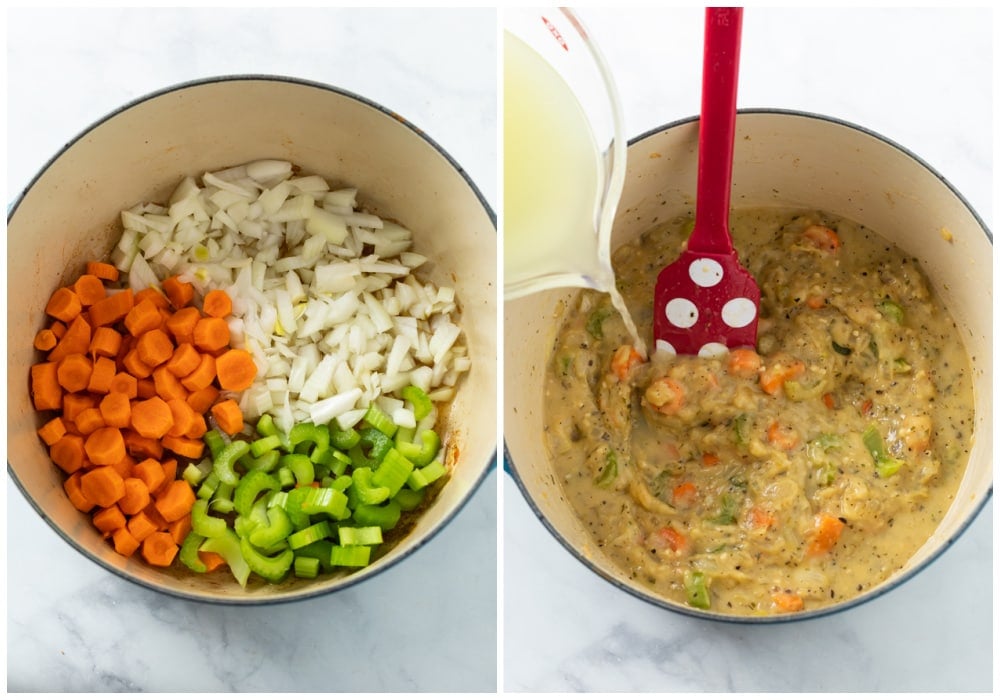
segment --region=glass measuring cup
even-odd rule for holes
[[[512,8],[503,10],[504,44],[504,167],[503,234],[505,299],[512,299],[554,287],[581,287],[611,292],[614,278],[610,260],[611,228],[622,189],[625,173],[626,150],[621,109],[617,90],[606,62],[578,16],[568,8]]]

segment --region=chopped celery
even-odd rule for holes
[[[704,609],[709,609],[711,605],[707,578],[703,572],[694,570],[685,572],[684,579],[684,585],[688,604],[695,608]]]
[[[365,423],[390,438],[394,436],[397,426],[389,416],[376,405],[372,404],[368,408],[364,418]]]
[[[595,478],[595,484],[601,488],[607,488],[613,484],[618,475],[618,471],[617,454],[613,451],[609,451],[606,457],[604,466],[599,474]]]
[[[316,578],[319,572],[320,562],[319,558],[302,556],[294,556],[293,571],[296,577],[303,578]]]
[[[196,494],[197,498],[207,500],[214,494],[220,483],[219,476],[212,471],[208,474],[201,484]]]
[[[884,316],[888,318],[895,323],[900,324],[904,322],[905,315],[903,307],[893,300],[887,298],[879,301],[876,305],[877,310]]]
[[[876,425],[872,424],[868,426],[862,435],[862,442],[871,455],[878,475],[884,478],[894,475],[904,464],[903,460],[898,459],[890,455],[887,450],[882,437]]]
[[[371,548],[367,546],[358,545],[344,546],[336,545],[331,548],[331,555],[330,562],[332,566],[339,566],[357,568],[361,568],[367,566],[370,560]]]
[[[433,409],[433,404],[427,393],[417,386],[411,385],[402,389],[400,393],[403,399],[410,402],[413,406],[414,417],[418,421],[422,420],[430,414]]]
[[[308,456],[301,454],[293,454],[287,454],[282,456],[279,462],[279,468],[288,468],[294,476],[296,485],[301,486],[312,483],[315,479],[315,466]]]
[[[227,484],[234,486],[239,482],[239,476],[234,469],[236,461],[248,453],[250,449],[250,444],[243,440],[235,440],[224,447],[213,460],[213,472],[218,475],[221,482]]]
[[[396,440],[396,448],[402,455],[416,466],[421,467],[428,465],[436,458],[440,450],[441,442],[437,432],[428,429],[421,432],[419,445],[412,442]]]
[[[749,429],[750,417],[747,413],[742,413],[733,418],[733,424],[734,436],[736,444],[741,447],[746,447],[749,443]]]
[[[413,464],[394,448],[390,448],[372,476],[372,483],[378,487],[384,487],[388,489],[390,498],[405,485],[414,468]]]
[[[407,486],[415,490],[419,490],[424,488],[446,474],[447,470],[441,462],[436,459],[424,467],[416,468],[412,471],[406,482]]]
[[[383,540],[382,528],[378,526],[365,526],[361,527],[341,526],[337,532],[339,543],[344,546],[357,545],[374,545],[381,544]]]
[[[285,510],[278,506],[272,506],[267,509],[267,524],[255,527],[249,534],[249,540],[254,546],[264,549],[271,547],[286,539],[293,531],[293,524]]]
[[[277,474],[280,486],[284,489],[296,485],[296,476],[289,467],[279,467]]]
[[[728,493],[724,493],[720,498],[720,510],[716,517],[711,520],[714,524],[727,525],[735,523],[738,507],[736,500],[732,494]]]
[[[333,534],[328,521],[322,520],[303,529],[297,531],[288,536],[287,541],[289,546],[293,549],[298,549],[304,546],[329,537]]]
[[[397,505],[403,511],[411,511],[418,507],[423,500],[425,494],[425,490],[417,490],[409,488],[403,488],[394,496],[391,502]]]
[[[606,306],[600,306],[592,312],[588,318],[586,325],[586,330],[591,336],[597,340],[603,339],[603,324],[606,319],[613,314],[610,307]]]
[[[380,464],[389,450],[393,448],[393,442],[391,438],[381,431],[371,427],[360,430],[360,441],[349,452],[351,463],[356,467],[366,467],[375,468]]]
[[[360,526],[376,526],[384,530],[392,529],[398,522],[401,516],[401,506],[394,500],[383,505],[359,504],[353,512],[353,521]]]
[[[227,528],[226,521],[221,518],[209,515],[208,512],[209,502],[204,499],[197,499],[192,506],[191,513],[191,523],[192,531],[198,534],[209,538],[222,536]]]
[[[205,478],[207,474],[195,463],[189,463],[182,472],[182,478],[193,488],[198,486]]]
[[[326,487],[313,487],[308,489],[307,493],[300,506],[303,513],[309,515],[326,514],[338,520],[342,520],[350,515],[348,508],[348,497],[341,491]]]
[[[247,471],[255,471],[272,472],[277,467],[281,455],[280,451],[276,449],[271,449],[259,455],[260,456],[246,455],[238,461]],[[251,452],[253,452],[253,443],[251,443]]]
[[[352,483],[348,490],[349,496],[351,496],[360,504],[380,504],[391,496],[388,488],[383,486],[378,486],[372,483],[373,473],[371,469],[366,467],[362,467],[354,470],[352,474]]]
[[[353,482],[353,480],[351,476],[345,474],[332,479],[330,486],[330,488],[343,492],[347,490]]]
[[[226,442],[221,433],[216,428],[208,431],[203,435],[202,439],[208,448],[213,459],[217,458],[219,454],[226,446]]]
[[[309,457],[314,463],[323,463],[329,457],[330,449],[330,436],[329,429],[324,425],[316,425],[312,423],[302,423],[293,427],[289,434],[289,442],[294,450],[309,444],[312,449],[308,451]]]
[[[203,573],[207,571],[207,567],[203,561],[198,557],[198,550],[206,538],[192,530],[188,533],[183,542],[179,551],[178,556],[179,561],[189,568],[189,569],[198,573]]]
[[[261,471],[250,471],[241,478],[235,490],[233,498],[235,510],[241,514],[247,514],[254,503],[262,492],[278,490],[280,486],[278,479],[267,472]]]
[[[241,551],[241,540],[232,529],[226,528],[221,535],[208,537],[201,545],[200,551],[213,552],[219,554],[226,562],[232,574],[242,587],[245,587],[251,570]]]
[[[250,444],[250,452],[254,458],[260,458],[266,453],[282,447],[282,441],[280,437],[276,435],[272,435],[257,439]]]
[[[348,428],[347,430],[333,429],[330,430],[330,441],[333,446],[339,450],[349,450],[359,443],[360,435],[354,428]]]
[[[291,549],[284,549],[279,553],[272,556],[268,556],[256,550],[247,538],[240,538],[240,551],[250,570],[269,581],[274,582],[281,580],[291,567],[294,560],[294,554]]]

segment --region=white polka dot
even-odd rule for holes
[[[755,304],[750,299],[739,297],[730,300],[724,306],[721,313],[723,321],[729,326],[733,328],[741,328],[746,326],[754,320],[757,314],[757,309]]]
[[[679,328],[689,328],[697,322],[698,318],[698,310],[694,303],[689,300],[682,298],[675,298],[668,302],[665,307],[665,314],[669,322]]]
[[[704,358],[719,357],[727,354],[728,350],[727,346],[721,343],[712,342],[704,345],[699,349],[698,356]]]
[[[717,285],[722,279],[724,272],[721,264],[710,258],[702,258],[694,260],[689,267],[689,275],[692,281],[697,285],[701,287],[711,287]]]
[[[656,341],[656,352],[661,352],[670,355],[677,355],[676,350],[672,344],[665,340],[660,339]]]

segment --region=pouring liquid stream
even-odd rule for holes
[[[647,357],[646,343],[641,339],[626,304],[617,289],[609,251],[610,231],[600,231],[602,158],[579,102],[557,72],[529,46],[505,31],[504,40],[504,270],[505,296],[509,299],[556,287],[584,287],[608,293],[615,310],[620,314],[639,354]]]

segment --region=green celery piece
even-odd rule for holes
[[[233,531],[240,537],[246,537],[255,529],[260,525],[248,516],[238,515],[234,518],[233,525]]]
[[[904,323],[905,315],[904,310],[902,306],[893,300],[886,298],[876,303],[877,310],[883,315],[895,323],[900,324]]]
[[[416,427],[409,427],[399,426],[394,437],[394,442],[397,448],[403,443],[413,443],[416,435]]]
[[[239,482],[239,476],[234,469],[236,461],[246,455],[250,449],[250,444],[243,440],[234,440],[220,451],[213,461],[213,472],[217,474],[222,483],[234,486]]]
[[[361,429],[359,443],[349,450],[349,456],[351,463],[355,468],[362,467],[376,468],[381,462],[389,450],[393,448],[393,441],[389,436],[373,427]]]
[[[293,531],[292,521],[282,507],[272,506],[267,509],[267,523],[256,527],[249,533],[248,538],[251,544],[261,549],[266,549],[273,546],[286,539]]]
[[[610,486],[618,476],[618,469],[617,456],[614,451],[609,451],[606,458],[604,466],[599,474],[595,478],[595,484],[601,488],[606,488]]]
[[[396,494],[406,483],[414,468],[413,463],[407,459],[395,448],[390,448],[376,470],[373,472],[372,483],[376,486],[388,488],[390,498]]]
[[[749,427],[750,417],[747,413],[742,413],[733,418],[733,425],[735,441],[738,446],[744,447],[749,444]]]
[[[390,438],[392,438],[397,430],[397,426],[388,414],[383,411],[375,404],[371,404],[368,408],[363,420],[366,424]]]
[[[235,508],[233,501],[231,499],[223,497],[215,497],[210,502],[210,506],[212,511],[223,514],[229,514],[233,512]]]
[[[204,434],[202,438],[203,441],[209,449],[209,451],[213,459],[217,458],[226,445],[227,444],[221,433],[216,429],[211,429]]]
[[[348,494],[354,498],[358,504],[367,504],[372,505],[382,503],[391,497],[390,491],[387,487],[375,485],[373,481],[373,471],[366,467],[356,468],[352,473],[352,483],[348,490]]]
[[[191,510],[191,523],[192,531],[207,538],[221,537],[227,528],[226,521],[221,518],[209,515],[208,513],[209,503],[207,500],[198,498],[194,503]]]
[[[785,394],[791,401],[804,401],[821,397],[826,391],[827,385],[825,381],[819,380],[810,386],[808,386],[796,380],[787,380],[784,385]]]
[[[327,458],[330,448],[330,436],[329,429],[324,425],[317,425],[307,422],[294,426],[289,434],[289,442],[294,450],[304,445],[311,445],[312,449],[308,453],[311,460],[315,463],[321,463]]]
[[[273,556],[268,556],[255,549],[248,538],[240,538],[240,552],[252,572],[271,582],[280,581],[290,569],[294,560],[294,554],[291,549],[285,549]]]
[[[376,526],[385,531],[391,530],[399,521],[402,509],[398,503],[394,500],[382,505],[360,504],[353,510],[353,521],[360,526]]]
[[[428,429],[421,432],[419,445],[412,442],[396,442],[396,448],[402,455],[416,466],[421,467],[428,465],[436,458],[440,450],[441,442],[437,433],[433,430]]]
[[[391,502],[397,505],[403,511],[411,511],[418,507],[423,500],[425,493],[423,489],[418,490],[410,488],[403,488],[393,497]]]
[[[703,572],[699,571],[686,571],[684,578],[684,585],[688,604],[696,608],[708,610],[711,606],[708,582],[707,578]]]
[[[427,393],[422,388],[413,385],[402,388],[400,394],[405,401],[409,401],[412,405],[415,419],[419,421],[427,417],[433,409],[433,404]]]
[[[219,476],[212,471],[208,473],[208,474],[201,484],[196,493],[197,498],[205,500],[210,499],[220,484]]]
[[[234,492],[233,501],[236,512],[240,514],[248,514],[252,506],[262,492],[280,490],[280,483],[276,477],[264,471],[255,470],[247,473],[239,480]]]
[[[304,513],[301,506],[309,491],[313,487],[297,487],[287,492],[287,496],[283,506],[293,524],[294,529],[299,530],[308,527],[311,521],[309,515]]]
[[[295,550],[296,557],[314,558],[318,560],[323,571],[329,571],[333,568],[330,563],[331,559],[331,551],[334,544],[330,539],[323,539],[311,543]]]
[[[293,566],[294,575],[299,578],[316,578],[319,572],[320,562],[319,558],[300,556],[295,556]]]
[[[254,440],[250,445],[250,454],[255,458],[260,458],[265,454],[283,447],[282,439],[277,435],[270,435]]]
[[[344,474],[345,475],[338,476],[332,479],[330,486],[329,487],[342,492],[346,492],[347,490],[353,482],[352,476]]]
[[[297,454],[293,453],[282,456],[279,462],[279,468],[284,467],[290,469],[295,478],[295,482],[297,486],[301,486],[312,483],[315,479],[315,466],[308,456],[301,454]]]
[[[295,550],[317,541],[328,538],[333,534],[329,523],[324,519],[305,528],[292,533],[287,538],[288,545]]]
[[[341,430],[338,428],[329,427],[330,437],[330,442],[336,449],[344,451],[349,450],[357,445],[360,440],[360,433],[351,427],[346,430]],[[335,424],[331,423],[331,426]]]
[[[331,557],[330,562],[332,566],[339,566],[357,568],[362,568],[368,565],[370,561],[371,548],[367,546],[362,546],[356,545],[348,546],[334,545],[331,549]]]
[[[718,515],[710,521],[716,524],[725,525],[736,523],[736,516],[738,505],[735,498],[729,493],[724,493],[720,498],[720,510]]]
[[[178,556],[179,561],[196,573],[206,573],[207,567],[203,561],[199,558],[198,553],[199,548],[204,542],[206,538],[192,530],[188,533],[183,542],[179,551]]]
[[[586,330],[594,339],[599,340],[603,339],[603,322],[613,313],[610,307],[602,305],[593,311],[588,318],[586,325]]]
[[[435,459],[427,465],[413,470],[407,480],[407,486],[415,490],[419,490],[424,488],[446,474],[447,470],[441,462]]]
[[[351,513],[348,509],[348,497],[343,492],[327,487],[311,487],[300,505],[302,511],[308,515],[326,514],[338,520],[348,518]]]
[[[254,471],[273,472],[278,465],[281,454],[278,449],[273,449],[262,453],[258,456],[248,455],[239,460],[240,464],[248,471]],[[251,443],[251,452],[253,452],[253,443]]]
[[[206,477],[206,473],[201,470],[198,465],[194,463],[189,463],[182,472],[182,477],[192,488],[196,488]]]
[[[207,538],[200,547],[200,551],[214,552],[220,555],[226,562],[233,576],[241,586],[245,588],[251,570],[241,551],[241,540],[232,529],[226,528],[221,535]]]
[[[285,488],[291,487],[296,485],[296,476],[289,467],[279,467],[277,474],[280,486],[284,489]]]
[[[339,527],[337,532],[339,544],[344,546],[363,545],[375,545],[383,543],[382,528],[374,525],[361,527],[343,526]]]
[[[895,474],[904,464],[903,460],[898,459],[890,455],[886,448],[882,437],[876,425],[872,424],[868,426],[862,435],[862,442],[873,458],[877,474],[881,477],[886,478]]]

